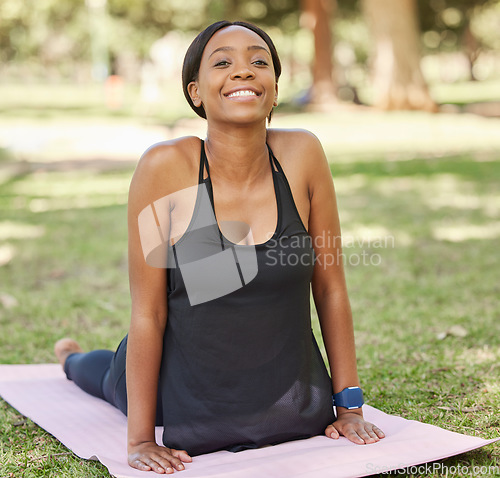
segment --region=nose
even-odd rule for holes
[[[231,74],[231,79],[252,79],[255,77],[255,73],[245,64],[238,64],[240,65],[235,65],[235,67],[232,73]]]

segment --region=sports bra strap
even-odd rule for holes
[[[270,156],[276,167],[277,171],[283,174],[284,174],[281,166],[274,154],[272,150],[269,145],[269,144],[266,143],[268,149],[270,154]]]
[[[199,180],[198,184],[202,184],[203,182],[204,170],[204,166],[206,167],[207,171],[208,175],[209,174],[209,170],[208,161],[206,157],[204,142],[205,141],[201,140],[201,152],[200,157],[199,176]]]

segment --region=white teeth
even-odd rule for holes
[[[257,96],[257,95],[254,91],[248,90],[239,90],[228,95],[229,99],[230,97],[241,96]]]

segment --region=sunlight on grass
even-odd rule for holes
[[[465,181],[458,176],[447,173],[438,173],[431,177],[421,176],[386,177],[370,183],[370,176],[358,174],[351,177],[341,176],[335,179],[337,192],[340,196],[347,195],[362,194],[363,188],[376,190],[379,200],[383,197],[396,201],[392,207],[398,208],[398,199],[404,195],[413,194],[420,205],[444,215],[437,221],[426,221],[432,227],[432,237],[439,240],[463,241],[463,240],[500,237],[500,230],[497,222],[490,220],[500,213],[500,195],[488,192],[487,187],[480,196],[476,187],[469,181]],[[355,220],[355,216],[341,209],[342,233],[346,244],[349,237],[373,243],[376,238],[391,238],[400,246],[408,246],[415,240],[414,235],[403,229],[401,225],[390,227],[380,224],[374,217],[363,223]],[[479,214],[485,217],[484,224],[475,224]],[[463,221],[465,211],[470,213],[470,222]],[[450,209],[455,212],[449,214]]]
[[[498,80],[488,80],[477,82],[467,82],[445,83],[433,85],[430,86],[431,96],[439,103],[444,103],[463,104],[477,102],[496,101],[500,101],[500,81]]]
[[[433,236],[439,240],[446,240],[455,242],[459,242],[474,239],[494,239],[500,237],[500,222],[493,222],[482,226],[463,223],[464,224],[451,224],[441,225],[433,227]]]
[[[16,254],[16,248],[9,244],[3,244],[1,245],[0,246],[0,267],[5,265],[9,263],[14,257]]]
[[[479,364],[488,363],[497,364],[500,360],[500,349],[492,347],[488,345],[484,345],[482,346],[474,347],[465,349],[459,356],[459,360],[460,362],[464,361],[471,364]]]
[[[31,224],[9,221],[0,221],[0,240],[13,239],[18,239],[37,238],[43,236],[45,233],[45,227],[41,226],[36,226]]]
[[[273,127],[293,128],[300,124],[307,124],[308,128],[319,137],[332,163],[352,161],[354,155],[361,155],[369,159],[376,159],[383,155],[389,160],[410,160],[419,155],[427,155],[434,157],[473,151],[477,152],[492,153],[500,149],[500,119],[483,118],[475,115],[455,115],[414,112],[392,112],[384,113],[375,110],[361,113],[360,112],[333,111],[328,114],[304,114],[300,118],[296,115],[278,116],[273,120]]]
[[[390,230],[386,227],[382,225],[373,223],[369,225],[357,223],[349,221],[345,221],[342,231],[342,245],[344,249],[352,248],[356,247],[361,248],[385,249],[395,247],[395,244],[402,245],[409,245],[411,242],[411,237],[403,231]]]
[[[86,173],[39,173],[29,176],[15,184],[12,189],[13,193],[22,196],[42,196],[54,198],[59,197],[72,197],[98,195],[127,195],[130,183],[131,175],[121,175],[118,177],[102,175],[93,176]]]
[[[488,393],[493,393],[500,394],[500,383],[497,381],[486,381],[484,385],[485,385],[485,389],[486,389]]]
[[[126,196],[113,196],[107,197],[103,195],[102,196],[90,197],[80,197],[64,199],[62,198],[53,198],[47,199],[43,198],[33,199],[29,201],[28,207],[31,212],[36,213],[41,213],[49,211],[56,211],[91,208],[112,206],[115,205],[123,205],[127,204],[127,200]]]
[[[14,204],[15,209],[27,209],[34,213],[41,213],[49,211],[55,211],[124,205],[127,203],[128,192],[132,171],[117,174],[97,175],[86,172],[51,173],[47,172],[26,176],[14,183],[11,188],[11,193],[15,196]]]

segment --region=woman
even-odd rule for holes
[[[385,436],[382,431],[362,418],[362,397],[357,374],[352,320],[342,264],[330,258],[340,258],[340,231],[335,195],[329,167],[320,143],[311,133],[300,130],[275,130],[265,128],[277,100],[280,61],[271,39],[261,29],[244,22],[217,22],[200,33],[189,48],[182,68],[185,97],[196,112],[207,120],[207,140],[187,136],[153,146],[142,156],[131,183],[129,199],[129,266],[132,307],[130,331],[114,355],[110,350],[84,354],[76,342],[64,338],[54,347],[68,377],[85,390],[112,403],[128,415],[128,442],[129,464],[136,469],[167,473],[182,469],[193,455],[224,449],[235,451],[324,433],[333,439],[343,435],[356,444],[374,443]],[[311,331],[309,298],[311,284],[332,375],[330,380]],[[163,448],[155,443],[154,424],[164,425]],[[337,418],[333,415],[332,394],[335,400]],[[150,239],[159,233],[162,240]]]

